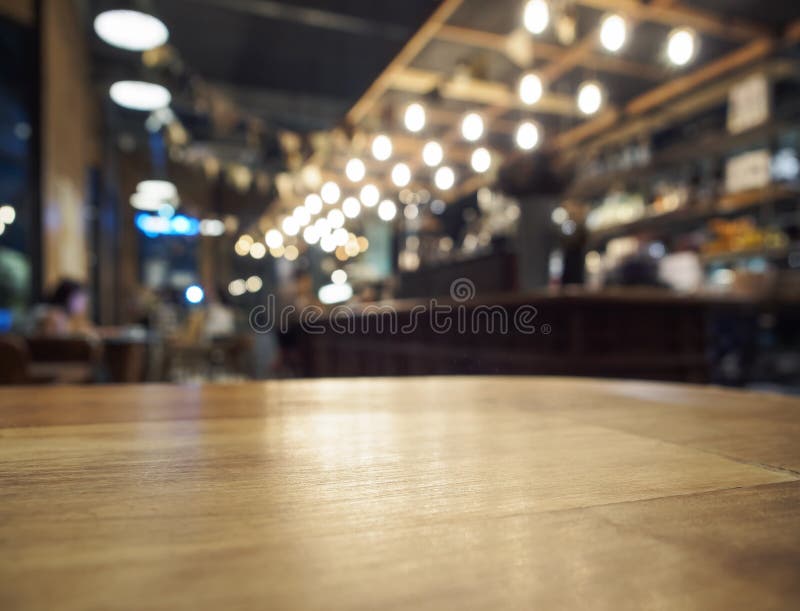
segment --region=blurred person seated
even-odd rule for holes
[[[80,336],[90,338],[96,338],[98,333],[88,316],[89,306],[89,294],[84,285],[76,280],[65,279],[60,281],[44,303],[34,308],[33,315],[31,334],[40,336],[71,337]]]

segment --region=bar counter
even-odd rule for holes
[[[800,603],[800,401],[786,397],[676,384],[523,377],[292,380],[235,385],[9,388],[0,393],[0,609],[397,609],[576,608],[611,609],[797,609]]]

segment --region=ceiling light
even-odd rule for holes
[[[333,209],[327,214],[327,219],[329,226],[335,229],[343,226],[345,222],[345,217],[343,213],[338,209]]]
[[[305,226],[310,222],[311,218],[311,214],[309,210],[304,206],[297,206],[294,210],[292,215],[300,226]]]
[[[283,245],[283,236],[279,230],[275,229],[270,229],[265,236],[265,241],[266,245],[270,248],[277,248]],[[257,243],[253,245],[255,247]],[[251,250],[252,253],[252,247]]]
[[[223,221],[216,219],[202,219],[199,224],[199,231],[202,236],[220,236],[224,234],[225,228]]]
[[[356,218],[360,215],[361,205],[357,198],[351,196],[346,198],[343,202],[342,207],[342,211],[347,218]]]
[[[380,195],[378,188],[375,185],[367,184],[360,190],[360,202],[366,207],[374,207],[378,202]]]
[[[292,216],[288,216],[283,220],[282,227],[283,231],[289,236],[294,236],[298,234],[300,229],[300,225],[296,219]]]
[[[327,305],[346,301],[352,297],[353,293],[352,287],[348,284],[343,284],[339,285],[335,284],[330,284],[324,285],[318,290],[318,298],[322,303]]]
[[[344,284],[347,280],[348,277],[346,271],[341,269],[337,269],[332,272],[331,277],[331,281],[335,284]]]
[[[237,279],[229,282],[228,289],[229,293],[233,296],[239,296],[243,295],[246,291],[246,284],[245,280],[241,279]]]
[[[618,52],[625,44],[627,37],[627,24],[624,18],[616,14],[612,14],[605,17],[601,23],[600,32],[600,42],[605,49],[611,52]]]
[[[669,33],[666,52],[669,60],[673,65],[679,66],[683,66],[687,64],[694,58],[696,51],[696,37],[693,31],[687,28],[678,28]]]
[[[14,207],[8,204],[0,206],[0,222],[6,225],[10,225],[14,222],[16,217],[16,213]]]
[[[192,304],[198,304],[203,301],[204,297],[204,291],[200,286],[196,285],[191,285],[185,289],[185,297],[188,302]]]
[[[341,193],[339,186],[335,182],[329,181],[322,185],[320,193],[322,200],[326,203],[330,205],[337,203],[339,201]]]
[[[366,170],[363,162],[359,159],[353,158],[346,163],[345,173],[348,179],[353,182],[359,182],[364,178]]]
[[[473,113],[469,113],[463,118],[461,128],[462,134],[465,139],[469,141],[477,141],[483,135],[484,127],[484,122],[480,115]]]
[[[515,141],[518,147],[523,150],[532,150],[538,145],[540,136],[537,124],[529,121],[520,124],[517,129],[515,135]]]
[[[430,141],[425,144],[422,153],[423,161],[427,166],[432,167],[438,166],[443,161],[443,150],[440,144],[435,141]]]
[[[320,238],[320,233],[314,225],[310,225],[305,228],[303,232],[303,238],[306,243],[310,245],[316,244]]]
[[[392,200],[386,199],[381,202],[378,208],[378,215],[380,219],[386,221],[390,221],[394,219],[396,215],[397,209],[395,204]]]
[[[389,137],[383,134],[374,137],[372,144],[372,153],[376,160],[383,161],[388,160],[392,153],[392,143]]]
[[[424,107],[418,103],[411,103],[406,109],[404,116],[404,123],[407,129],[412,132],[419,132],[424,128],[426,120],[426,113]]]
[[[491,154],[486,148],[480,147],[473,152],[471,158],[471,165],[474,171],[481,173],[485,172],[491,167]]]
[[[157,84],[139,81],[118,81],[111,85],[109,92],[111,99],[120,106],[133,110],[152,111],[167,107],[171,101],[171,95],[167,89]]]
[[[541,99],[543,92],[543,86],[540,77],[534,73],[528,73],[520,79],[518,91],[520,98],[526,105],[533,105]]]
[[[541,34],[548,26],[550,19],[550,13],[548,3],[544,0],[529,0],[525,6],[523,16],[523,23],[525,28],[533,34]]]
[[[437,170],[434,176],[434,182],[437,188],[441,190],[448,190],[455,184],[455,175],[452,169],[444,165]]]
[[[169,37],[169,31],[162,21],[151,15],[131,10],[109,10],[98,15],[94,21],[94,30],[101,39],[112,46],[131,51],[145,51],[165,44]]]
[[[139,210],[154,212],[159,210],[164,203],[162,199],[149,196],[140,192],[133,193],[129,200],[131,206]]]
[[[136,188],[137,192],[149,198],[172,201],[177,200],[177,188],[172,182],[164,180],[145,180],[138,183]]]
[[[310,194],[306,196],[304,201],[304,205],[308,212],[312,215],[318,214],[321,210],[323,206],[323,202],[319,195],[315,194]]]
[[[404,163],[398,163],[392,168],[391,176],[393,183],[398,187],[403,187],[409,184],[411,177],[411,172],[409,166]]]
[[[589,115],[595,114],[601,107],[603,102],[603,93],[599,83],[592,81],[588,81],[581,84],[578,91],[577,100],[578,109],[584,114]]]

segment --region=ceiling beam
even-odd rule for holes
[[[409,64],[437,33],[442,26],[459,7],[464,0],[444,0],[434,12],[408,41],[401,50],[368,88],[347,114],[346,118],[351,124],[356,125],[368,114],[381,96],[390,86],[397,72],[402,70]]]
[[[568,116],[578,116],[573,97],[546,92],[535,105],[527,105],[522,102],[516,92],[503,83],[474,79],[452,80],[438,73],[414,68],[406,68],[397,72],[391,85],[393,89],[420,95],[426,94],[438,87],[439,93],[447,99],[498,107],[504,110],[513,109]]]
[[[513,54],[508,51],[510,45],[509,36],[451,25],[444,25],[435,38],[458,44],[494,51],[505,56],[522,70],[531,67],[525,62],[516,61]],[[666,75],[666,70],[656,65],[637,62],[614,56],[601,53],[592,53],[583,59],[582,64],[597,70],[647,80],[658,81],[663,79]],[[561,56],[569,48],[558,45],[536,40],[530,37],[531,56],[537,59],[553,60]]]
[[[762,25],[681,5],[677,3],[663,2],[645,4],[636,0],[575,0],[578,4],[604,11],[613,11],[632,19],[654,22],[673,27],[683,26],[693,28],[700,32],[724,39],[747,41],[770,34],[770,30]]]

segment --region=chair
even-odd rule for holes
[[[24,384],[29,382],[29,374],[28,370],[30,359],[30,354],[24,339],[11,335],[0,336],[0,384]]]

